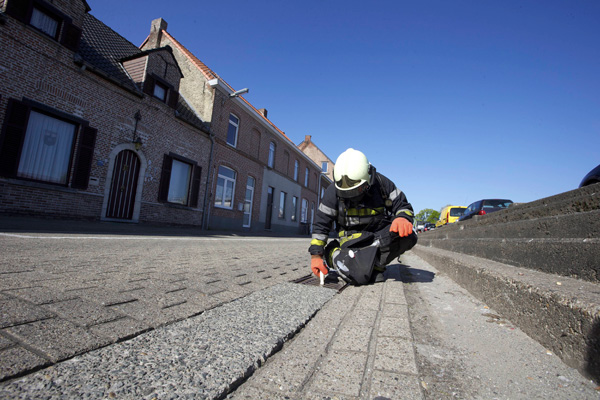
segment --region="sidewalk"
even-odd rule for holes
[[[326,304],[305,329],[280,352],[276,354],[239,389],[228,398],[235,400],[247,399],[423,399],[423,394],[418,374],[406,300],[399,265],[388,266],[386,283],[355,287],[348,287]]]

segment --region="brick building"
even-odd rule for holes
[[[305,135],[305,140],[296,146],[320,167],[321,167],[319,178],[320,182],[319,187],[319,200],[323,197],[325,189],[334,181],[333,173],[334,163],[312,140],[312,136],[308,135]]]
[[[141,47],[142,51],[170,46],[184,76],[180,85],[180,91],[204,121],[210,124],[210,131],[215,144],[210,163],[211,167],[207,207],[209,215],[206,226],[211,229],[246,230],[267,230],[294,233],[308,233],[314,215],[319,187],[320,166],[300,150],[295,145],[276,125],[267,118],[267,110],[256,108],[242,96],[245,91],[236,91],[218,75],[167,32],[167,23],[160,18],[152,22],[149,36]]]
[[[163,46],[144,52],[89,14],[90,8],[85,0],[0,0],[0,127],[0,212],[136,222],[141,221],[201,225],[205,211],[203,207],[212,143],[207,127],[179,91],[181,81],[184,76],[171,48]]]

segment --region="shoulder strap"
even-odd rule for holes
[[[389,194],[384,188],[383,182],[380,174],[376,173],[376,177],[379,184],[381,196],[384,201],[385,208],[388,213],[392,213],[392,207],[393,203],[392,202],[389,198]]]

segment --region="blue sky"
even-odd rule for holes
[[[246,97],[256,108],[266,108],[270,119],[298,145],[307,134],[333,160],[349,146],[363,151],[377,170],[392,179],[418,211],[425,208],[439,209],[448,204],[465,205],[482,198],[509,198],[516,202],[527,202],[575,189],[585,174],[600,162],[600,0],[409,1],[391,0],[366,2],[353,0],[253,1],[144,1],[88,0],[92,14],[137,46],[148,36],[152,19],[163,18],[169,23],[166,30],[236,89],[250,88]]]

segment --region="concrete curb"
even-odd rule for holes
[[[587,377],[600,381],[600,284],[513,266],[486,259],[435,248],[417,245],[412,251],[439,270],[444,272],[478,299],[499,311],[531,337],[547,348],[552,350],[568,365],[577,369]]]

